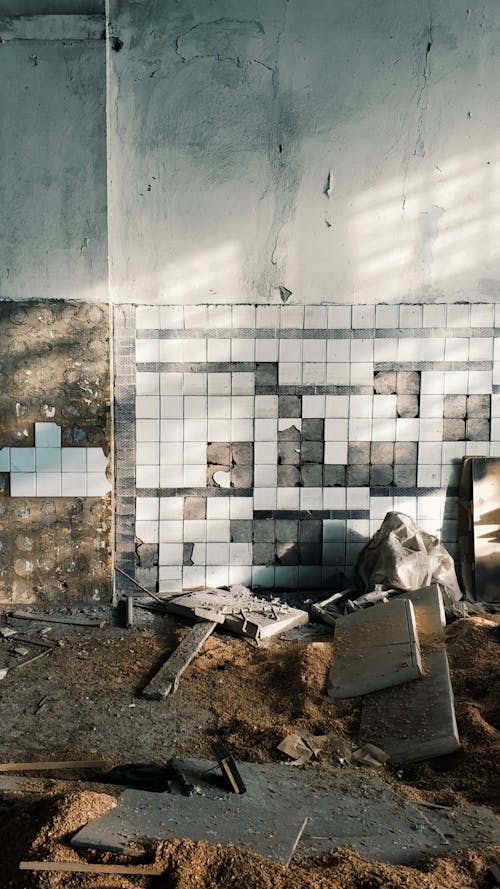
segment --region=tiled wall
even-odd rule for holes
[[[500,456],[500,307],[492,304],[416,305],[366,306],[180,306],[137,307],[135,324],[130,316],[117,343],[117,399],[125,404],[135,400],[135,492],[123,482],[121,493],[128,517],[123,527],[122,557],[130,556],[132,495],[136,496],[137,575],[151,584],[158,577],[160,590],[241,582],[255,586],[302,587],[328,586],[340,572],[350,573],[360,549],[379,526],[387,510],[398,509],[413,517],[423,529],[439,534],[452,553],[457,549],[457,488],[460,460],[466,454]],[[120,361],[128,366],[120,390]],[[134,333],[136,372],[132,380]],[[123,474],[132,478],[133,466]]]

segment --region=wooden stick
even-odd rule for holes
[[[109,763],[101,760],[85,760],[81,761],[24,762],[0,763],[0,772],[21,771],[66,770],[92,769],[99,768],[104,769],[109,767]]]
[[[310,819],[308,815],[304,820],[304,821],[299,830],[298,834],[292,847],[289,856],[286,863],[287,868],[290,864],[299,842]]]
[[[75,872],[101,874],[123,874],[152,876],[161,875],[164,873],[163,869],[150,865],[95,864],[90,863],[76,862],[36,861],[21,861],[19,864],[19,870],[38,871]]]
[[[39,659],[45,656],[54,650],[55,646],[50,646],[38,654],[33,656],[27,660],[20,662],[15,665],[15,669],[18,669]]]
[[[61,623],[82,626],[97,627],[101,628],[105,626],[107,621],[103,619],[94,620],[85,617],[71,616],[46,615],[21,611],[15,611],[11,613],[11,617],[19,619],[50,623]]]
[[[181,675],[189,665],[217,625],[214,621],[204,621],[196,624],[189,630],[171,656],[166,660],[157,673],[143,690],[142,695],[148,699],[161,700],[176,692]]]
[[[115,571],[116,571],[131,582],[140,589],[157,602],[163,606],[165,605],[164,600],[157,596],[139,583],[132,577],[120,568],[117,566],[115,566]]]

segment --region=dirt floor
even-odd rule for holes
[[[188,629],[187,623],[141,611],[141,624],[127,631],[111,621],[101,629],[7,619],[0,623],[17,629],[17,635],[0,640],[0,666],[10,670],[0,684],[0,762],[103,758],[111,765],[127,762],[164,761],[174,755],[213,758],[211,743],[222,738],[239,760],[276,763],[288,759],[275,748],[288,733],[298,729],[331,737],[320,758],[326,767],[343,772],[348,754],[356,745],[360,712],[359,701],[335,701],[325,696],[327,672],[332,659],[332,634],[327,626],[314,641],[279,641],[263,649],[218,631],[207,642],[183,676],[176,696],[158,703],[140,697],[143,686]],[[49,859],[63,861],[119,861],[120,857],[89,852],[84,855],[69,848],[69,839],[80,827],[112,806],[122,789],[91,782],[91,775],[61,773],[25,774],[22,778],[0,776],[0,887],[175,887],[181,889],[242,886],[246,889],[324,889],[376,889],[380,887],[482,889],[495,884],[487,868],[498,858],[498,849],[471,849],[413,867],[391,866],[364,860],[349,849],[312,859],[294,860],[288,868],[235,848],[175,840],[143,853],[145,861],[161,863],[166,875],[155,878],[19,873],[18,864],[21,859]],[[445,631],[462,749],[450,756],[401,768],[389,764],[377,772],[402,795],[445,806],[484,804],[498,810],[499,715],[498,698],[500,616],[487,615],[454,621]],[[31,664],[21,664],[36,652],[35,641],[54,641],[54,649]],[[78,616],[111,617],[110,613],[89,608]],[[29,654],[16,654],[13,648],[24,648]]]

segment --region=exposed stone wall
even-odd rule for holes
[[[41,302],[0,302],[0,361],[2,384],[0,395],[0,442],[1,456],[10,455],[11,463],[2,462],[0,506],[0,601],[10,602],[109,600],[111,587],[110,543],[111,539],[111,496],[85,496],[93,488],[87,483],[86,453],[110,455],[109,323],[107,305],[48,300]],[[48,476],[35,448],[35,424],[51,424],[53,429],[60,428],[61,449],[52,449],[57,460],[61,454],[84,459],[85,472],[71,472],[68,460],[62,462],[62,489],[60,483],[57,496],[37,496]],[[31,485],[32,496],[11,496],[12,461],[20,452],[27,459],[26,472],[18,474],[18,479]],[[63,496],[65,489],[85,492],[81,496]],[[51,483],[57,482],[57,473],[50,473]]]

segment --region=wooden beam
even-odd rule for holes
[[[21,861],[19,864],[19,870],[38,871],[69,872],[76,872],[98,874],[113,874],[134,875],[155,876],[164,874],[164,869],[150,865],[97,864],[78,862],[34,861]]]
[[[102,40],[105,36],[105,19],[103,15],[80,15],[76,14],[64,15],[43,15],[4,17],[0,19],[0,42],[13,41],[47,41],[51,42],[68,40],[73,41]]]
[[[108,622],[104,619],[93,619],[83,616],[73,616],[45,615],[34,612],[15,611],[10,613],[11,617],[16,619],[29,620],[48,623],[59,623],[100,628],[104,627]]]
[[[0,763],[0,772],[23,771],[67,770],[92,769],[104,769],[109,767],[109,763],[102,760],[84,760],[82,761],[59,761],[37,762],[22,762]]]
[[[163,664],[158,672],[145,687],[142,693],[144,697],[153,700],[161,700],[176,692],[181,675],[189,665],[217,625],[216,621],[203,621],[194,625],[188,632],[174,652]]]

